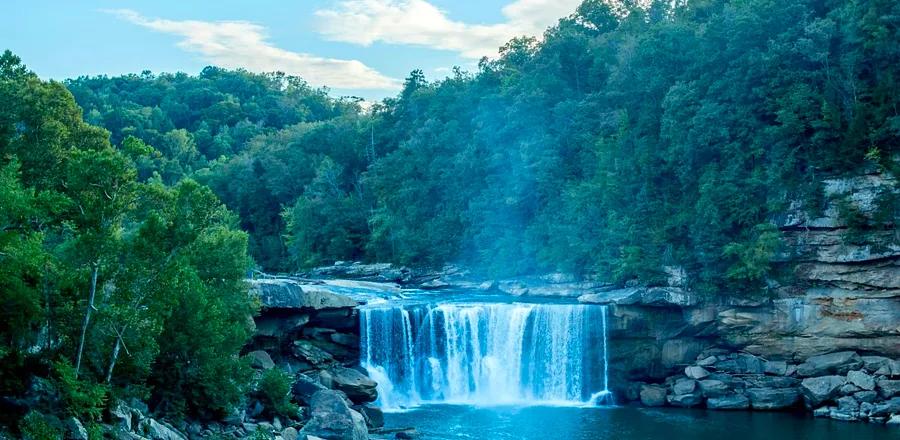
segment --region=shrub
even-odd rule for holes
[[[23,439],[28,440],[62,440],[62,435],[60,430],[50,424],[43,415],[35,411],[31,411],[21,420],[19,426]]]
[[[297,418],[298,407],[290,401],[290,392],[292,381],[291,375],[277,368],[273,368],[264,372],[258,383],[257,392],[261,400],[268,410],[277,415],[292,418]]]
[[[101,384],[97,384],[87,380],[78,379],[75,374],[75,369],[67,362],[62,361],[53,363],[56,374],[55,381],[61,397],[69,414],[80,419],[86,419],[92,421],[100,420],[107,398],[108,388]]]

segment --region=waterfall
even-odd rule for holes
[[[466,303],[379,306],[361,308],[361,364],[379,384],[379,404],[386,409],[413,406],[424,403],[451,403],[481,405],[523,404],[558,404],[575,405],[612,403],[608,388],[606,306],[547,304]]]

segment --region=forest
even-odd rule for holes
[[[652,283],[660,279],[662,266],[684,266],[697,287],[710,289],[758,283],[767,271],[775,233],[767,226],[769,217],[794,200],[805,200],[807,209],[817,210],[818,184],[824,177],[859,171],[860,164],[889,168],[900,137],[898,98],[898,5],[891,1],[791,1],[769,0],[657,2],[648,8],[614,9],[602,1],[588,0],[539,40],[523,38],[510,41],[495,60],[482,59],[477,72],[456,71],[448,78],[429,82],[420,70],[411,72],[400,95],[363,110],[353,98],[333,98],[293,77],[208,68],[196,76],[172,74],[79,78],[64,83],[83,110],[85,122],[110,130],[112,143],[126,149],[152,148],[135,162],[140,181],[156,176],[169,185],[187,176],[212,188],[249,234],[251,256],[263,271],[290,271],[340,260],[363,260],[436,267],[461,262],[498,277],[559,270],[624,282]]]
[[[621,283],[657,284],[665,278],[665,267],[683,267],[696,291],[727,294],[758,291],[770,273],[780,234],[770,219],[796,201],[812,213],[822,208],[822,179],[872,170],[897,171],[900,137],[900,3],[893,0],[659,0],[647,6],[588,0],[540,37],[509,40],[496,59],[482,59],[474,73],[456,68],[448,78],[429,81],[419,69],[409,74],[399,95],[374,104],[309,86],[301,77],[208,67],[198,74],[152,73],[43,81],[9,50],[0,57],[0,311],[0,396],[21,396],[33,372],[61,389],[58,409],[89,420],[96,419],[109,396],[136,396],[160,411],[179,416],[220,417],[247,393],[266,393],[250,385],[248,362],[237,356],[253,328],[246,322],[257,306],[247,295],[243,280],[251,271],[290,272],[343,260],[393,263],[429,269],[459,263],[496,278],[559,271]],[[900,203],[885,197],[880,216],[898,218]],[[286,387],[272,376],[268,386]]]

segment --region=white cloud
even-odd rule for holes
[[[494,24],[474,24],[451,20],[445,12],[425,0],[340,0],[334,8],[320,10],[315,13],[319,18],[318,31],[328,39],[368,46],[375,42],[421,46],[458,52],[464,57],[473,58],[496,55],[498,49],[512,38],[523,35],[540,36],[547,27],[556,23],[558,19],[573,13],[582,0],[516,0],[501,9],[506,21]]]
[[[280,71],[301,77],[311,84],[318,86],[326,85],[333,88],[358,89],[397,90],[400,86],[399,81],[386,76],[358,61],[326,58],[285,50],[274,46],[268,41],[264,27],[245,21],[209,21],[186,20],[180,21],[145,17],[132,10],[120,9],[104,11],[137,25],[159,32],[178,36],[182,38],[176,45],[184,50],[199,54],[207,61],[215,65],[228,68],[243,68],[258,72]]]

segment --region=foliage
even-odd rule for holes
[[[733,242],[725,246],[723,250],[723,256],[727,258],[734,258],[734,262],[728,270],[726,276],[735,280],[752,282],[761,280],[768,274],[772,260],[780,242],[780,234],[774,226],[768,223],[755,226],[750,241],[745,243]]]
[[[71,93],[60,83],[42,81],[7,50],[0,58],[0,249],[0,298],[4,305],[0,327],[0,395],[21,398],[33,376],[52,377],[67,414],[83,419],[95,438],[102,434],[99,422],[109,394],[149,396],[161,412],[180,406],[185,414],[203,415],[223,412],[244,397],[250,369],[237,357],[250,332],[249,320],[256,308],[243,280],[250,266],[246,234],[238,230],[238,221],[209,188],[178,174],[180,182],[167,187],[161,175],[141,175],[142,163],[168,155],[180,166],[196,160],[190,134],[180,129],[169,130],[155,149],[136,137],[123,137],[121,147],[110,144],[108,131],[85,123]]]
[[[19,429],[24,440],[61,440],[63,437],[62,432],[56,427],[49,423],[43,415],[36,411],[30,411],[19,423]]]
[[[99,421],[108,396],[108,388],[104,385],[94,383],[88,380],[77,379],[74,367],[66,361],[59,361],[54,364],[56,386],[60,392],[60,396],[65,405],[69,415],[78,418],[84,418],[90,421]]]
[[[438,266],[461,261],[499,276],[557,270],[595,274],[617,282],[660,283],[663,266],[684,266],[695,288],[712,291],[754,290],[763,284],[769,235],[755,229],[792,200],[814,201],[820,194],[819,182],[825,177],[856,172],[869,161],[890,170],[900,142],[896,92],[900,76],[896,1],[693,0],[677,2],[610,2],[590,0],[548,30],[541,41],[525,38],[509,41],[498,59],[482,61],[474,74],[456,69],[449,78],[429,83],[421,71],[412,71],[399,95],[377,104],[366,114],[350,103],[296,87],[292,96],[305,96],[304,114],[290,113],[279,119],[253,105],[292,90],[274,87],[274,77],[237,71],[208,70],[195,77],[175,75],[81,78],[68,83],[84,107],[119,138],[132,134],[158,149],[160,156],[214,189],[250,234],[251,253],[265,270],[286,270],[344,259],[388,261],[417,266]],[[173,130],[188,130],[206,166],[175,150],[162,137]]]
[[[273,368],[263,372],[257,385],[257,392],[266,408],[271,408],[275,415],[290,418],[296,418],[298,413],[299,408],[291,402],[291,395],[292,375],[277,368]]]

